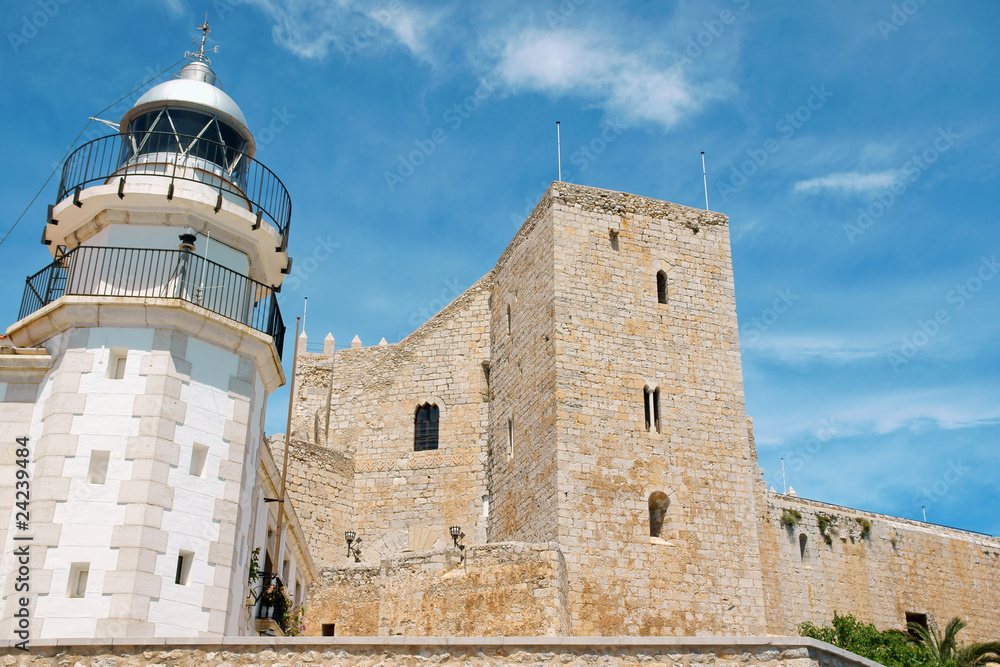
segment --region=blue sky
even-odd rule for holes
[[[761,0],[602,3],[580,0],[490,3],[338,0],[191,0],[102,2],[100,12],[81,0],[13,0],[4,4],[0,60],[4,156],[0,195],[5,233],[89,118],[180,58],[207,10],[216,72],[249,120],[259,145],[257,157],[283,179],[294,200],[291,249],[296,270],[282,294],[286,323],[310,300],[306,330],[314,344],[331,331],[342,348],[357,334],[365,344],[397,341],[490,269],[522,220],[556,175],[555,120],[562,122],[563,180],[704,206],[700,151],[706,151],[710,208],[729,214],[748,413],[754,418],[758,452],[767,483],[781,491],[781,457],[790,483],[801,496],[917,519],[925,505],[929,521],[1000,535],[1000,278],[998,230],[1000,4],[984,0],[956,5],[935,0],[766,3]],[[38,241],[56,185],[53,181],[0,248],[0,270],[10,288],[1,300],[9,324],[16,318],[24,277],[48,263]],[[285,390],[269,405],[268,431],[284,431]],[[101,116],[118,121],[135,95]]]

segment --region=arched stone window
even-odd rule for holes
[[[438,450],[438,435],[439,413],[437,405],[431,404],[424,404],[417,408],[415,416],[414,441],[414,451]]]
[[[667,277],[665,271],[661,270],[656,273],[657,285],[657,293],[658,303],[664,304],[667,303]]]
[[[800,560],[805,560],[806,551],[808,539],[806,533],[801,533],[799,537]]]
[[[656,491],[650,494],[648,502],[649,512],[649,529],[651,537],[660,538],[669,503],[669,499],[665,493],[661,491]]]

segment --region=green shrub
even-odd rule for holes
[[[889,667],[932,667],[932,664],[910,640],[907,633],[897,630],[879,631],[874,624],[860,622],[851,615],[839,616],[835,612],[832,627],[818,627],[808,622],[801,623],[798,628],[800,636],[814,638],[834,645]]]

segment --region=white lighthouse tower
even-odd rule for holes
[[[286,254],[292,202],[280,179],[254,158],[255,144],[241,109],[221,88],[205,54],[206,23],[200,49],[172,79],[149,90],[121,119],[119,132],[83,145],[67,159],[42,238],[55,261],[29,278],[18,321],[8,329],[0,366],[0,422],[12,453],[19,437],[29,461],[21,478],[12,455],[2,461],[5,499],[17,480],[30,483],[30,516],[17,516],[16,507],[4,507],[0,522],[4,579],[3,635],[12,638],[20,624],[17,549],[30,552],[31,638],[194,636],[253,633],[247,607],[247,573],[254,536],[267,530],[266,518],[257,521],[257,508],[265,507],[257,479],[266,396],[285,382],[280,359],[285,329],[275,295],[292,262]]]

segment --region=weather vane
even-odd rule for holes
[[[186,52],[185,57],[193,58],[211,65],[211,62],[206,55],[205,44],[207,38],[211,30],[207,20],[207,12],[204,23],[196,28],[203,32],[200,45],[197,40],[193,38],[192,43],[200,49],[196,52]],[[217,45],[206,53],[217,53],[220,47]]]

